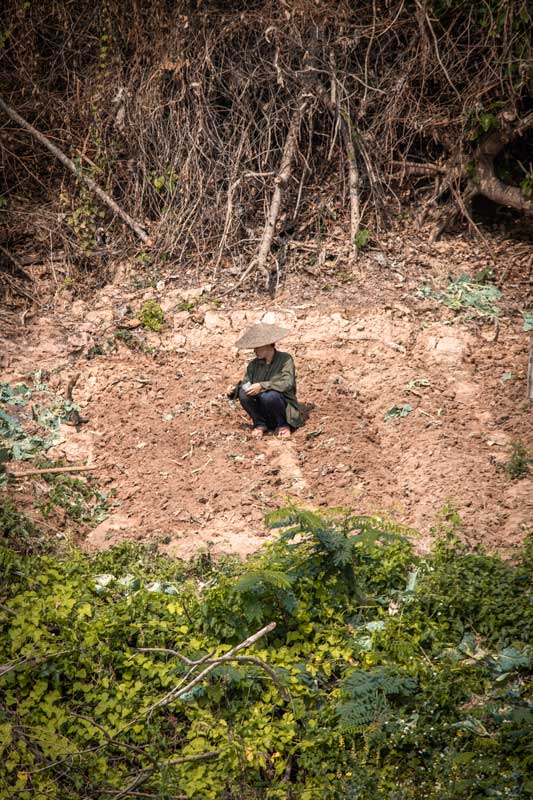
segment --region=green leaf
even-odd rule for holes
[[[395,405],[388,410],[384,416],[385,423],[394,419],[406,417],[412,411],[412,407],[409,403],[404,405],[400,406]]]
[[[367,245],[369,241],[370,237],[370,230],[362,228],[364,229],[360,229],[354,238],[354,244],[357,249],[360,250],[364,249]]]
[[[523,330],[527,332],[533,331],[533,312],[528,312],[524,311],[522,312],[523,318]]]

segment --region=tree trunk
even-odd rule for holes
[[[99,197],[102,202],[106,205],[130,227],[145,244],[150,245],[151,241],[145,230],[122,209],[118,205],[109,195],[100,188],[93,179],[81,173],[72,160],[68,157],[43,134],[41,133],[23,118],[0,97],[0,107],[7,115],[28,132],[45,147],[68,169],[93,192]]]
[[[265,276],[267,289],[270,278],[270,274],[266,267],[267,259],[270,251],[281,204],[283,192],[290,178],[292,170],[292,164],[297,147],[300,124],[309,101],[301,92],[297,100],[297,106],[292,115],[278,174],[274,181],[275,185],[264,230],[256,259],[256,266]]]
[[[351,254],[354,261],[357,257],[358,251],[356,240],[361,220],[360,209],[359,184],[359,172],[357,164],[354,144],[350,125],[344,118],[341,112],[341,128],[348,165],[349,191],[350,203],[350,236]]]

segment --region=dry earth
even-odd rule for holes
[[[420,531],[419,547],[426,548],[437,513],[451,502],[464,522],[466,541],[506,550],[519,542],[532,519],[533,479],[511,481],[498,466],[509,458],[511,441],[519,440],[533,451],[532,413],[525,397],[528,343],[519,312],[525,299],[506,291],[499,326],[463,322],[441,305],[413,296],[421,281],[449,270],[456,274],[480,260],[470,246],[444,248],[439,259],[406,267],[378,261],[362,275],[360,267],[333,291],[288,287],[275,301],[225,302],[217,306],[201,295],[193,311],[178,310],[201,290],[184,291],[160,284],[158,290],[126,290],[127,268],[119,271],[116,281],[86,302],[59,291],[50,307],[29,323],[19,336],[5,341],[4,379],[17,380],[36,368],[47,369],[58,386],[65,386],[73,372],[81,372],[74,396],[88,422],[79,430],[63,425],[63,440],[50,455],[97,465],[100,485],[117,488],[117,505],[109,518],[84,537],[83,548],[101,549],[124,539],[158,541],[169,553],[186,558],[209,546],[215,552],[249,553],[265,542],[264,513],[291,500],[309,507],[345,505],[361,513],[383,513]],[[235,351],[232,344],[245,326],[262,318],[266,311],[294,331],[284,346],[297,359],[299,399],[310,407],[307,424],[285,443],[270,436],[258,444],[251,439],[244,413],[224,396],[227,385],[242,375],[248,354]],[[146,336],[156,355],[133,352],[121,343],[116,351],[87,360],[87,348],[112,336],[128,304],[135,309],[149,296],[161,301],[168,322],[163,332]],[[391,406],[410,403],[413,411],[403,419],[386,423],[383,416]],[[407,383],[423,377],[430,383],[408,391]]]

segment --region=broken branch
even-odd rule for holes
[[[106,205],[130,227],[145,244],[150,245],[151,241],[146,231],[111,198],[93,179],[86,175],[82,174],[73,161],[68,157],[42,133],[29,123],[13,109],[0,97],[0,108],[11,118],[51,152],[54,156],[97,196]]]

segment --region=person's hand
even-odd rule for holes
[[[257,395],[262,391],[262,387],[260,383],[253,383],[246,391],[246,395],[252,397]]]

